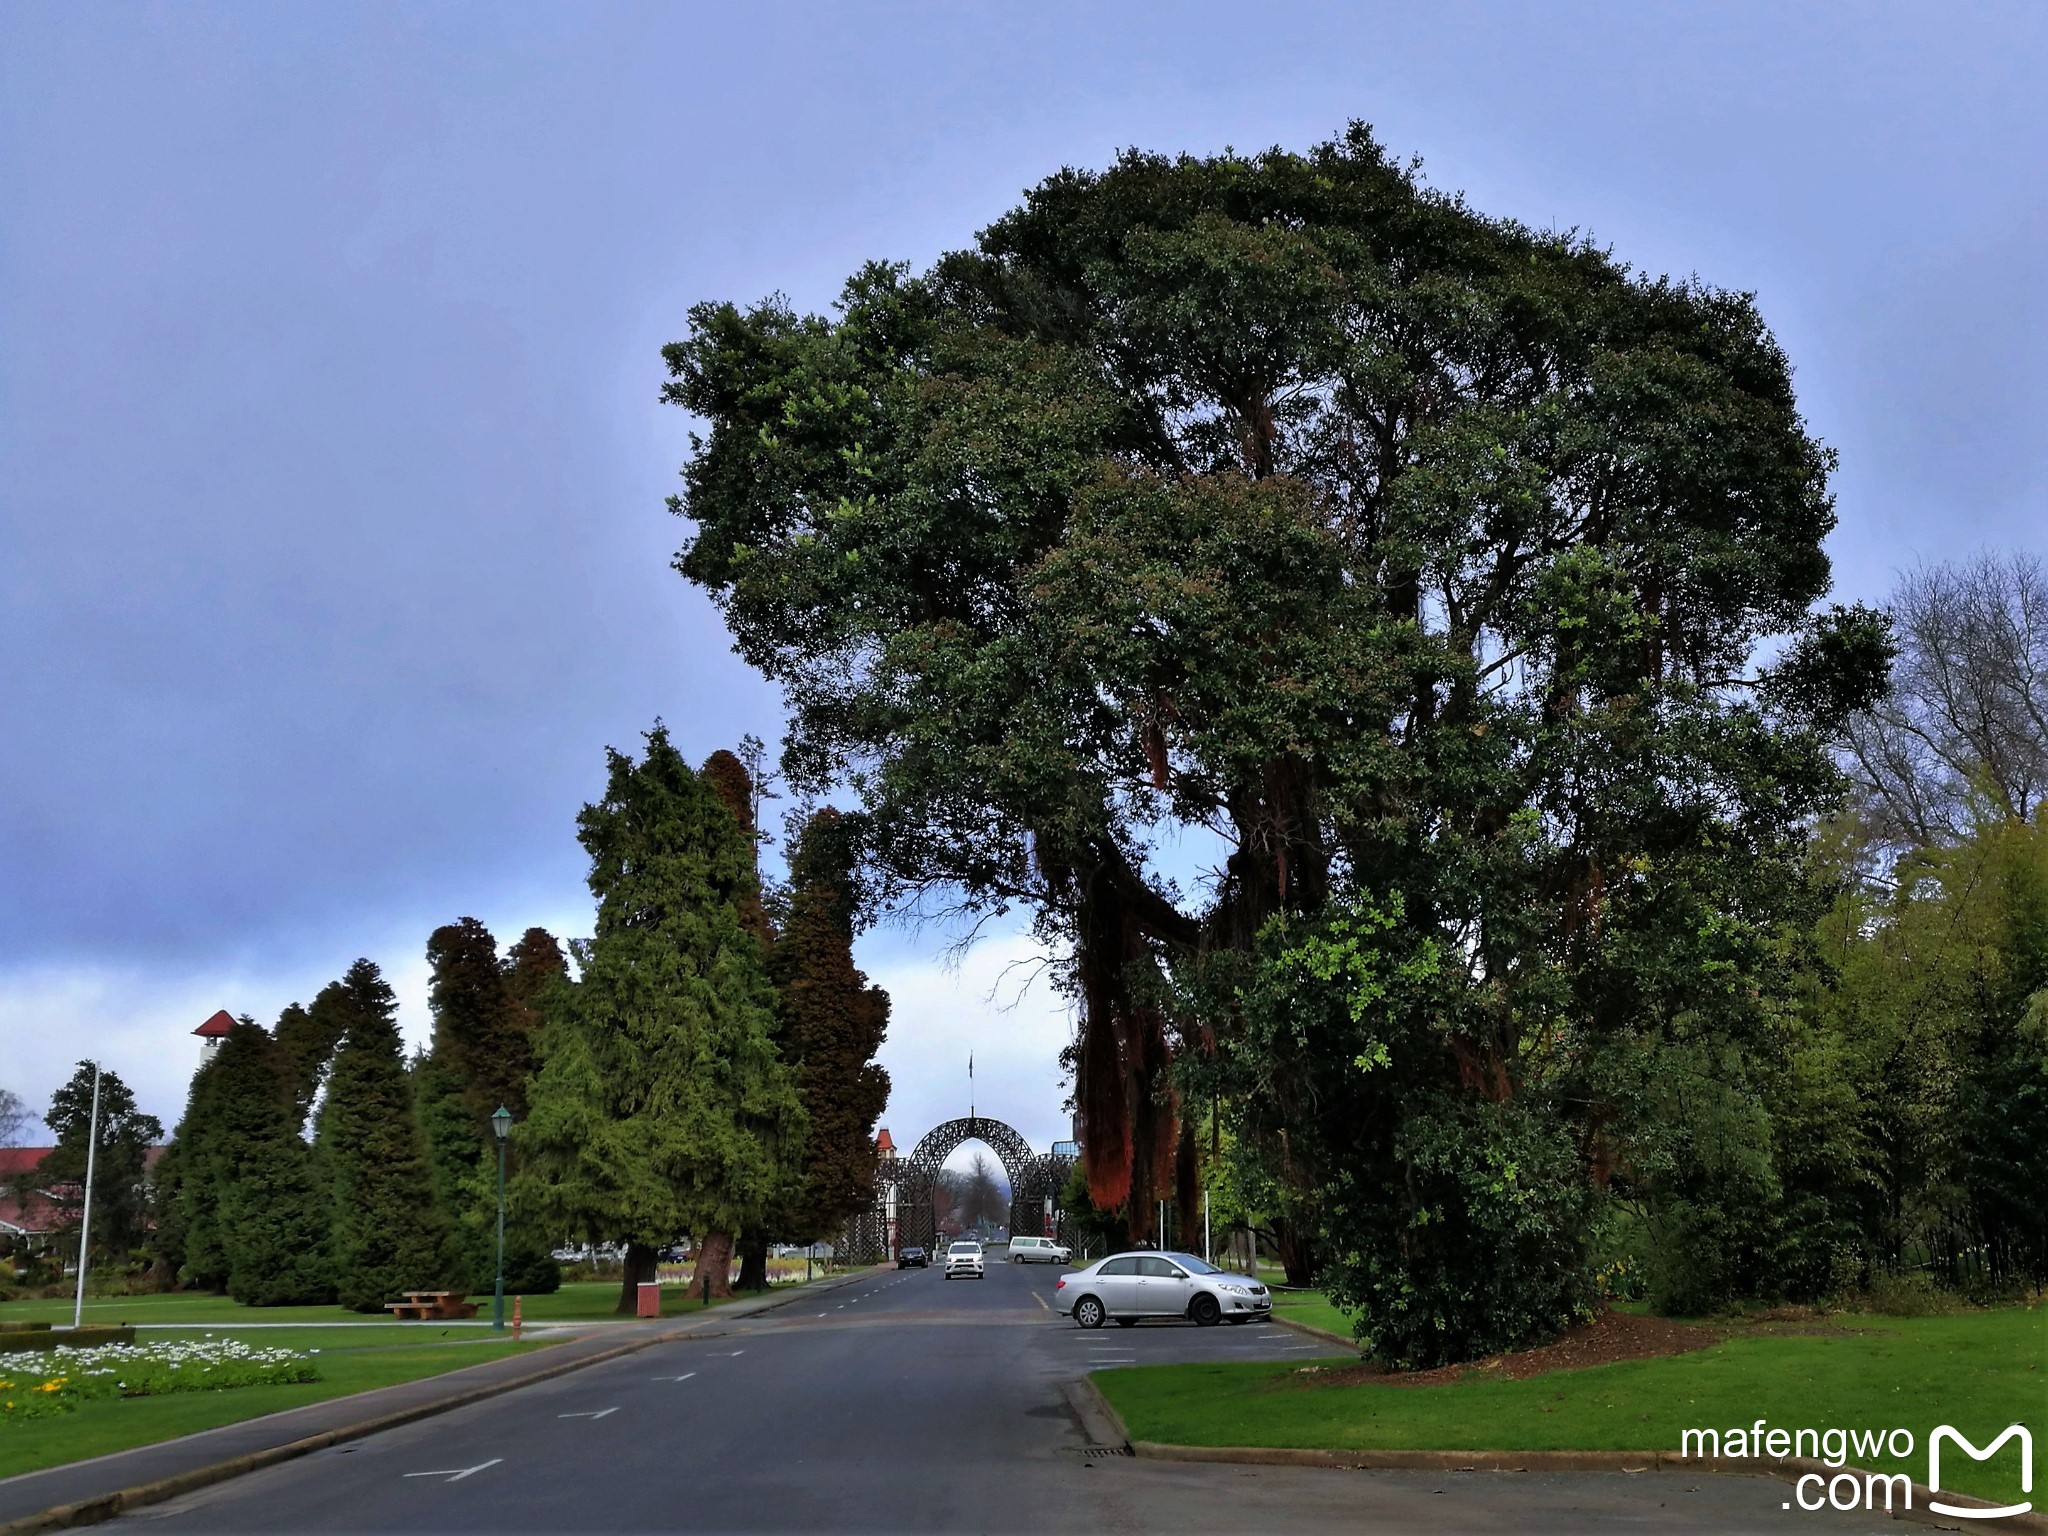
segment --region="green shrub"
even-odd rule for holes
[[[1861,1299],[1862,1309],[1882,1315],[1900,1317],[1914,1317],[1944,1314],[1958,1310],[1958,1299],[1940,1288],[1930,1274],[1919,1270],[1879,1271],[1873,1275],[1866,1293]]]

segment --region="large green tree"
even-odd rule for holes
[[[412,1077],[419,1118],[434,1175],[436,1203],[448,1218],[443,1267],[449,1278],[467,1289],[490,1289],[496,1273],[497,1140],[490,1117],[502,1106],[517,1120],[524,1117],[538,1013],[515,990],[515,982],[535,997],[561,969],[560,952],[544,929],[530,929],[511,955],[501,959],[494,935],[475,918],[437,928],[428,939],[429,1001],[435,1024],[430,1049],[413,1065]],[[506,1270],[508,1289],[516,1292],[555,1289],[560,1275],[543,1238],[514,1222],[507,1231]]]
[[[743,911],[759,895],[752,842],[709,783],[692,770],[657,724],[639,761],[611,751],[606,795],[579,815],[579,838],[591,859],[589,885],[599,904],[594,938],[575,947],[579,978],[549,991],[528,1118],[515,1132],[523,1164],[521,1203],[555,1230],[629,1245],[620,1309],[631,1310],[633,1285],[651,1276],[657,1247],[688,1231],[698,1239],[699,1269],[715,1295],[727,1292],[734,1234],[761,1220],[803,1133],[802,1114],[789,1073],[773,1048],[774,1002],[760,937],[748,928]]]
[[[309,1008],[294,1002],[282,1011],[275,1033],[292,1066],[293,1102],[300,1126],[304,1127],[322,1088],[333,1057],[346,1034],[357,1002],[344,984],[336,980],[320,990]]]
[[[1358,127],[1302,155],[1124,156],[1106,173],[1063,171],[926,274],[875,264],[849,281],[834,318],[706,303],[668,352],[668,398],[709,422],[675,506],[697,524],[677,563],[719,601],[742,655],[786,687],[792,725],[783,764],[801,789],[857,788],[867,866],[884,898],[948,901],[974,915],[1023,904],[1067,955],[1082,1014],[1075,1083],[1094,1202],[1147,1229],[1153,1201],[1188,1183],[1177,1092],[1216,1098],[1235,1146],[1289,1190],[1290,1217],[1324,1240],[1330,1279],[1389,1358],[1440,1359],[1542,1336],[1582,1304],[1590,1212],[1684,1074],[1705,1067],[1750,1094],[1782,1054],[1766,1003],[1789,985],[1774,937],[1807,897],[1798,866],[1804,824],[1839,792],[1825,742],[1880,683],[1887,643],[1873,615],[1815,611],[1828,586],[1829,453],[1803,429],[1786,360],[1747,296],[1636,275],[1591,242],[1491,218],[1426,186]]]
[[[331,1189],[316,1175],[312,1150],[299,1134],[292,1059],[269,1032],[245,1017],[229,1031],[209,1066],[208,1110],[212,1119],[198,1163],[186,1176],[204,1178],[212,1185],[220,1240],[226,1262],[225,1289],[238,1301],[257,1306],[316,1303],[333,1299],[330,1239],[334,1213]]]
[[[432,1175],[404,1061],[393,992],[373,962],[359,958],[341,978],[333,1001],[346,1026],[329,1070],[319,1114],[316,1146],[323,1174],[331,1180],[334,1203],[334,1282],[339,1303],[356,1311],[378,1311],[408,1288],[430,1287],[441,1280],[444,1217],[436,1205]]]
[[[92,1062],[80,1062],[72,1078],[57,1090],[43,1118],[55,1137],[55,1147],[37,1164],[35,1183],[53,1195],[75,1253],[79,1227],[84,1215],[84,1193],[89,1160],[92,1168],[92,1203],[89,1238],[94,1259],[124,1260],[145,1240],[144,1216],[149,1204],[146,1180],[150,1148],[164,1138],[161,1121],[139,1110],[133,1094],[117,1073],[108,1070],[98,1074],[97,1155],[91,1157],[95,1072]]]
[[[891,1079],[875,1059],[887,1032],[889,994],[871,984],[854,963],[853,947],[858,911],[854,846],[844,817],[827,807],[808,819],[791,850],[784,916],[770,964],[780,1003],[779,1047],[792,1068],[808,1125],[801,1164],[782,1232],[789,1241],[814,1241],[832,1235],[875,1197],[875,1125],[887,1102]]]

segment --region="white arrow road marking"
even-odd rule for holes
[[[448,1469],[417,1472],[402,1475],[406,1478],[429,1477],[441,1477],[450,1482],[462,1480],[475,1473],[499,1464],[504,1458],[495,1458],[465,1469],[456,1470]]]
[[[594,1420],[600,1419],[618,1411],[617,1407],[613,1406],[602,1410],[559,1414],[557,1418],[589,1417]]]

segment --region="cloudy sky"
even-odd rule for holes
[[[1102,166],[1117,150],[1306,147],[1359,117],[1483,210],[1591,232],[1636,266],[1753,291],[1794,361],[1811,423],[1841,454],[1837,575],[1844,595],[1881,599],[1900,567],[1983,547],[2048,546],[2042,275],[2048,258],[2048,22],[2038,4],[1812,4],[884,5],[212,5],[183,2],[0,7],[0,1082],[39,1106],[81,1055],[100,1054],[168,1124],[197,1057],[188,1030],[219,1006],[267,1018],[368,954],[399,986],[409,1035],[425,1034],[423,939],[435,924],[473,913],[508,937],[530,923],[588,931],[573,812],[600,787],[602,756],[662,715],[693,756],[779,726],[776,696],[732,657],[714,610],[667,568],[685,530],[664,512],[690,423],[657,403],[659,356],[695,300],[784,294],[819,308],[866,258],[924,261],[960,244],[1060,165]],[[1064,1132],[1055,1055],[1069,1027],[1021,935],[993,935],[949,967],[941,936],[883,928],[862,941],[863,962],[896,996],[889,1122],[901,1141],[966,1108],[965,1056],[976,1053],[978,1102],[1041,1144]]]

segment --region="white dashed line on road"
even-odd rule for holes
[[[694,1377],[697,1373],[695,1371],[676,1376],[652,1378],[653,1380],[662,1381],[680,1382],[688,1380]]]
[[[565,1418],[587,1417],[596,1420],[611,1415],[619,1410],[615,1406],[600,1410],[559,1414],[558,1418]]]
[[[477,1472],[499,1464],[504,1458],[495,1458],[465,1469],[453,1470],[449,1469],[425,1471],[403,1474],[403,1478],[436,1477],[443,1478],[449,1482],[462,1480]]]

